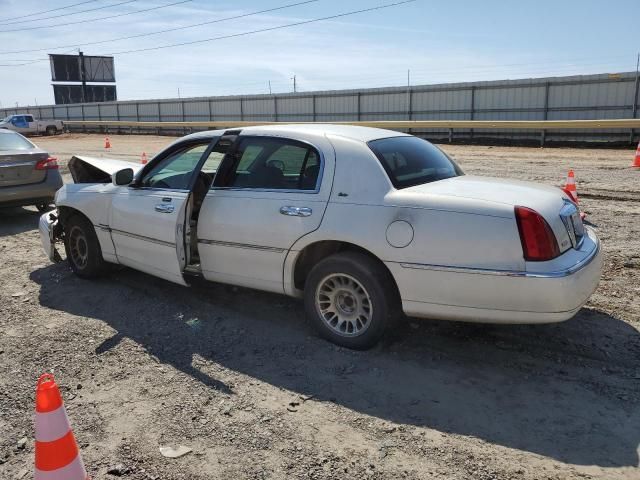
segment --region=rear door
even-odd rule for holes
[[[48,158],[48,154],[39,150],[30,142],[19,134],[9,131],[0,131],[0,187],[8,187],[38,183],[44,181],[46,177],[46,169],[38,169],[38,162],[44,161]]]
[[[283,262],[291,246],[301,237],[319,228],[329,198],[333,175],[334,161],[333,149],[325,136],[292,139],[265,135],[255,136],[240,134],[233,149],[225,158],[214,181],[214,186],[205,199],[199,218],[197,235],[202,272],[206,279],[283,293]]]
[[[34,117],[31,115],[25,115],[25,120],[27,124],[27,131],[30,133],[39,133],[40,129],[39,128],[39,122],[35,121]]]

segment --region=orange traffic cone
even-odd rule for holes
[[[640,142],[639,142],[635,155],[635,157],[632,167],[640,168]]]
[[[106,149],[110,149],[111,147],[110,140],[108,136],[106,137],[105,138],[105,144],[104,148]]]
[[[59,390],[54,380],[53,375],[45,373],[38,378],[36,393],[35,436],[35,480],[89,480],[72,431],[68,419]]]
[[[143,152],[141,156],[141,164],[147,164],[148,160],[147,161],[147,156],[145,152]]]
[[[563,189],[576,204],[578,203],[578,196],[575,179],[574,171],[571,168],[568,173],[565,188]]]

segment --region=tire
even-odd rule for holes
[[[40,204],[35,204],[36,209],[40,212],[43,213],[49,211],[51,208],[49,203],[38,203]]]
[[[47,126],[45,132],[46,136],[54,136],[57,132],[57,128],[54,126]]]
[[[85,217],[76,214],[68,218],[64,225],[64,244],[67,258],[72,269],[77,276],[88,279],[97,278],[106,272],[107,265],[103,258],[99,242],[92,224]]]
[[[306,316],[320,336],[338,345],[353,349],[362,350],[371,348],[381,339],[390,326],[396,323],[401,311],[399,298],[395,284],[390,274],[379,261],[358,252],[345,252],[332,255],[324,259],[314,266],[307,278],[304,291],[304,299]]]

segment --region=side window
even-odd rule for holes
[[[224,157],[224,153],[220,152],[212,151],[207,159],[203,165],[202,171],[209,174],[215,174],[217,171],[221,162]]]
[[[185,190],[189,188],[191,178],[198,163],[208,146],[208,143],[196,145],[190,145],[173,152],[152,167],[150,171],[146,172],[140,183],[141,187],[159,188],[178,189]]]
[[[20,128],[24,128],[28,127],[28,124],[24,115],[18,115],[20,116],[15,116],[13,122],[12,122],[16,127]]]
[[[315,190],[320,171],[320,161],[318,153],[314,148],[304,143],[293,140],[267,137],[247,137],[240,140],[238,147],[233,154],[234,163],[230,172],[219,186],[226,187],[261,189]]]

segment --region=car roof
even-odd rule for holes
[[[390,130],[350,125],[334,124],[306,124],[273,124],[258,126],[251,126],[231,128],[224,130],[212,130],[195,133],[182,138],[212,138],[219,135],[226,130],[241,130],[244,135],[253,133],[262,135],[267,134],[272,134],[276,135],[289,134],[293,135],[298,134],[333,135],[363,142],[366,142],[377,139],[399,136],[408,136],[408,134]]]

